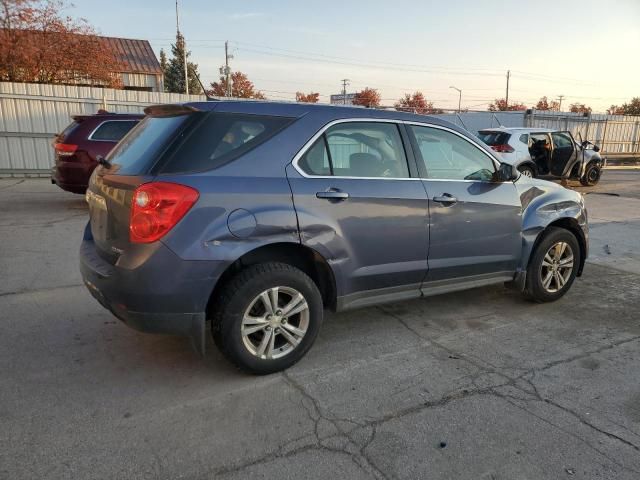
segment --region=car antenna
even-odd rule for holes
[[[193,68],[191,72],[194,76],[195,76],[199,84],[200,85],[204,95],[206,97],[207,101],[219,101],[219,100],[209,95],[202,82],[197,72],[195,72]],[[186,67],[189,68],[189,67],[190,66]]]

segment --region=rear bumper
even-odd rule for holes
[[[51,168],[51,181],[64,190],[82,194],[86,191],[91,174],[98,164],[94,162],[89,163],[76,160],[72,160],[66,161],[57,157],[55,165]]]
[[[130,327],[143,332],[179,335],[189,337],[196,351],[204,355],[206,309],[212,291],[219,277],[226,267],[226,263],[210,261],[183,261],[162,243],[151,244],[134,253],[132,258],[120,257],[114,266],[98,255],[88,224],[80,249],[80,269],[84,283],[94,298],[120,320]]]

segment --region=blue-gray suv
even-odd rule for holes
[[[320,330],[324,309],[337,311],[467,289],[502,282],[539,302],[553,301],[564,295],[582,271],[588,251],[587,217],[582,195],[552,183],[522,176],[511,166],[500,162],[491,149],[464,130],[436,118],[390,111],[317,105],[258,102],[222,101],[149,107],[146,118],[122,140],[94,172],[86,196],[91,211],[80,251],[82,278],[95,298],[126,324],[142,331],[190,336],[197,351],[204,352],[206,323],[210,321],[214,341],[228,359],[246,371],[262,374],[283,370],[298,361],[310,348]]]

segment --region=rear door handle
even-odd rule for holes
[[[456,203],[457,203],[458,199],[455,197],[447,193],[443,193],[442,195],[433,197],[433,201],[436,202],[441,203],[445,205],[452,205]]]
[[[337,201],[344,200],[349,198],[349,193],[345,192],[335,189],[330,189],[326,191],[317,192],[316,197],[320,199],[337,200]]]

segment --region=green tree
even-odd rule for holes
[[[184,55],[185,49],[185,39],[179,32],[176,37],[176,43],[171,45],[172,57],[167,63],[165,54],[164,78],[165,84],[165,91],[172,93],[185,93]],[[203,92],[198,79],[198,65],[188,60],[192,52],[187,51],[188,78],[189,94],[195,94]],[[161,65],[162,63],[162,52],[161,53]]]
[[[163,71],[164,72],[165,72],[168,64],[166,53],[163,48],[160,51],[160,64]]]

